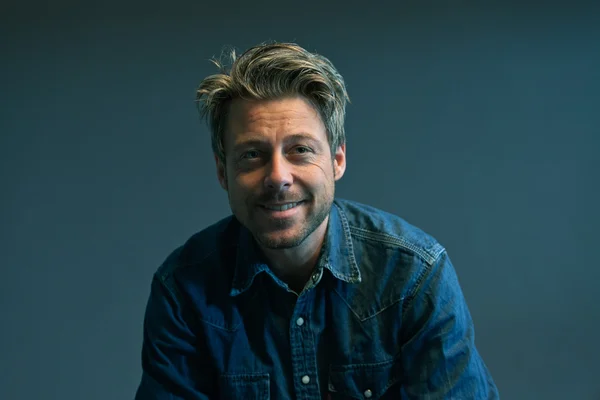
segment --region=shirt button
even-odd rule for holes
[[[307,375],[306,375],[302,377],[302,383],[304,384],[308,384],[310,381],[310,377]]]
[[[302,326],[304,323],[303,317],[302,319],[301,317],[296,320],[296,324],[299,326]]]
[[[364,392],[365,399],[366,398],[371,398],[372,396],[372,391],[368,389]]]

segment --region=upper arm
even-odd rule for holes
[[[403,398],[435,399],[458,398],[481,399],[498,399],[498,392],[489,372],[475,346],[473,323],[454,269],[446,252],[442,252],[436,263],[427,269],[404,306],[403,313],[402,361],[405,381],[402,387]]]
[[[136,400],[142,400],[209,399],[208,394],[211,390],[211,382],[215,382],[211,376],[211,369],[207,362],[206,354],[201,354],[201,340],[190,326],[190,319],[177,295],[177,291],[155,276],[152,282],[150,294],[145,313],[142,352],[142,364],[143,374],[135,396]]]

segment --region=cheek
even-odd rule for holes
[[[311,178],[313,182],[319,182],[319,186],[329,186],[334,180],[334,173],[333,166],[329,163],[321,163],[313,165],[319,169],[319,174],[314,174],[314,170]]]
[[[257,191],[257,188],[260,183],[258,180],[253,177],[244,175],[231,176],[233,177],[229,181],[230,188],[230,192],[235,202],[240,204],[245,203],[251,198],[253,193]]]

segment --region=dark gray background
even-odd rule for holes
[[[344,75],[352,101],[347,114],[348,168],[337,195],[374,205],[397,214],[434,235],[450,251],[476,324],[477,344],[505,399],[600,399],[598,280],[600,276],[597,253],[599,217],[600,31],[598,8],[580,4],[531,5],[452,2],[376,6],[376,2],[346,3],[339,8],[307,2],[253,4],[228,1],[162,6],[121,2],[103,6],[38,2],[5,3],[0,7],[1,61],[0,132],[1,198],[0,251],[0,399],[131,399],[139,381],[143,314],[153,272],[171,250],[195,232],[229,214],[227,199],[216,180],[207,127],[198,118],[194,103],[195,88],[203,77],[216,71],[208,60],[228,44],[241,50],[265,40],[293,41],[329,57]]]

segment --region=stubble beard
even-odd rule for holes
[[[249,218],[248,224],[243,223],[240,219],[236,217],[240,223],[246,227],[252,234],[258,244],[267,249],[279,250],[286,249],[290,249],[301,245],[311,234],[317,230],[330,214],[335,196],[335,183],[332,189],[331,197],[325,200],[325,202],[322,206],[315,210],[314,214],[308,214],[306,219],[292,223],[295,225],[301,225],[299,232],[291,237],[277,237],[270,232],[261,232],[261,228],[249,226],[256,222],[255,218],[256,212],[252,211],[247,215]],[[286,221],[278,221],[276,226],[277,230],[284,229],[290,224]],[[229,200],[230,206],[233,204],[229,190],[227,194]],[[334,170],[334,178],[335,176],[335,168]]]
[[[253,234],[258,244],[267,249],[278,250],[294,248],[302,244],[312,233],[316,231],[327,218],[331,210],[332,202],[331,200],[317,209],[315,213],[311,215],[309,214],[306,219],[294,222],[294,225],[299,225],[298,232],[291,236],[282,237],[276,232],[261,232],[260,228],[254,230]],[[289,224],[282,220],[282,224],[276,229],[285,229]]]

